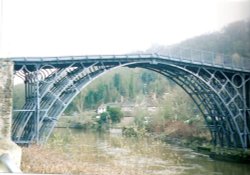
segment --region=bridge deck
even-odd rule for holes
[[[57,65],[69,64],[73,62],[80,62],[84,61],[86,62],[90,61],[99,60],[97,61],[103,60],[104,62],[111,61],[115,62],[115,60],[124,61],[134,61],[143,59],[151,61],[154,59],[162,59],[176,62],[181,63],[193,64],[198,65],[209,66],[215,68],[226,69],[230,70],[246,72],[250,72],[250,59],[248,58],[239,57],[235,58],[227,56],[220,54],[215,54],[211,52],[202,52],[194,54],[176,54],[168,53],[170,54],[161,55],[156,53],[150,54],[137,54],[115,55],[97,55],[75,56],[49,57],[21,57],[11,58],[12,61],[15,62],[15,65],[31,65],[38,64],[42,62],[43,64],[47,63]]]

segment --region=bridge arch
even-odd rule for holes
[[[215,145],[219,144],[221,146],[247,148],[250,140],[249,129],[244,118],[246,114],[246,104],[244,100],[244,85],[250,80],[243,74],[227,71],[215,68],[172,62],[168,60],[157,58],[147,60],[143,59],[129,60],[125,60],[117,62],[111,62],[100,60],[92,60],[88,62],[72,62],[62,65],[47,63],[21,66],[16,72],[16,76],[17,74],[25,80],[26,88],[26,103],[13,122],[12,138],[17,142],[24,140],[30,141],[46,140],[51,133],[59,117],[76,95],[90,83],[107,72],[122,67],[128,67],[132,68],[139,67],[157,72],[172,80],[182,88],[191,98],[200,110],[210,131]]]
[[[242,139],[237,135],[237,131],[235,131],[231,128],[237,128],[237,126],[226,118],[221,116],[225,116],[225,109],[230,113],[230,109],[227,107],[223,110],[221,105],[225,105],[223,101],[214,89],[198,75],[184,68],[173,65],[168,65],[168,67],[164,67],[161,69],[158,65],[156,69],[151,66],[147,69],[153,70],[162,74],[166,76],[174,81],[186,91],[196,104],[201,111],[209,128],[216,145],[218,141],[221,146],[241,146],[239,145],[232,145],[236,143],[236,139]],[[179,74],[182,70],[185,74],[185,76],[180,76],[187,79],[182,80],[180,78],[176,78],[176,75],[173,73],[177,70]],[[169,66],[175,68],[171,72]],[[199,107],[203,104],[203,108]],[[193,80],[196,79],[196,82]]]
[[[192,80],[192,79],[193,78],[184,80],[178,79],[179,78],[175,79],[172,77],[174,76],[163,70],[163,74],[161,71],[160,73],[171,79],[177,83],[191,98],[195,103],[200,110],[212,135],[214,144],[220,144],[220,146],[231,146],[235,143],[234,141],[235,137],[232,133],[232,126],[233,124],[226,120],[221,117],[222,113],[223,115],[225,114],[220,105],[219,104],[218,99],[215,98],[216,94],[215,92],[211,90],[209,86],[207,87],[206,88],[207,84],[201,84],[203,83],[198,81],[196,85]],[[158,72],[157,68],[155,71]],[[191,73],[192,76],[196,76],[194,75]],[[198,78],[199,80],[199,77],[195,77]]]

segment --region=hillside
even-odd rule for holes
[[[228,55],[238,54],[243,57],[249,57],[250,59],[250,19],[247,21],[239,21],[232,23],[220,30],[221,31],[206,34],[192,38],[186,40],[182,42],[175,45],[173,46],[175,47],[188,48],[200,50],[211,51],[217,53],[222,53]],[[168,46],[153,46],[146,51],[148,52],[164,52]]]

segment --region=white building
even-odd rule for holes
[[[97,109],[97,114],[100,114],[107,111],[107,106],[102,104],[103,105],[100,105]]]

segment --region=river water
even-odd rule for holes
[[[148,138],[132,138],[124,137],[119,134],[102,134],[79,131],[80,130],[57,129],[49,140],[48,147],[54,149],[61,149],[69,158],[68,160],[72,162],[70,157],[75,157],[74,161],[77,157],[77,162],[90,167],[95,170],[93,174],[118,174],[159,175],[199,175],[203,174],[208,175],[245,175],[250,174],[250,165],[248,164],[228,163],[230,162],[216,161],[211,159],[205,155],[197,153],[189,149],[165,143]],[[81,173],[81,170],[79,170],[73,173]]]

